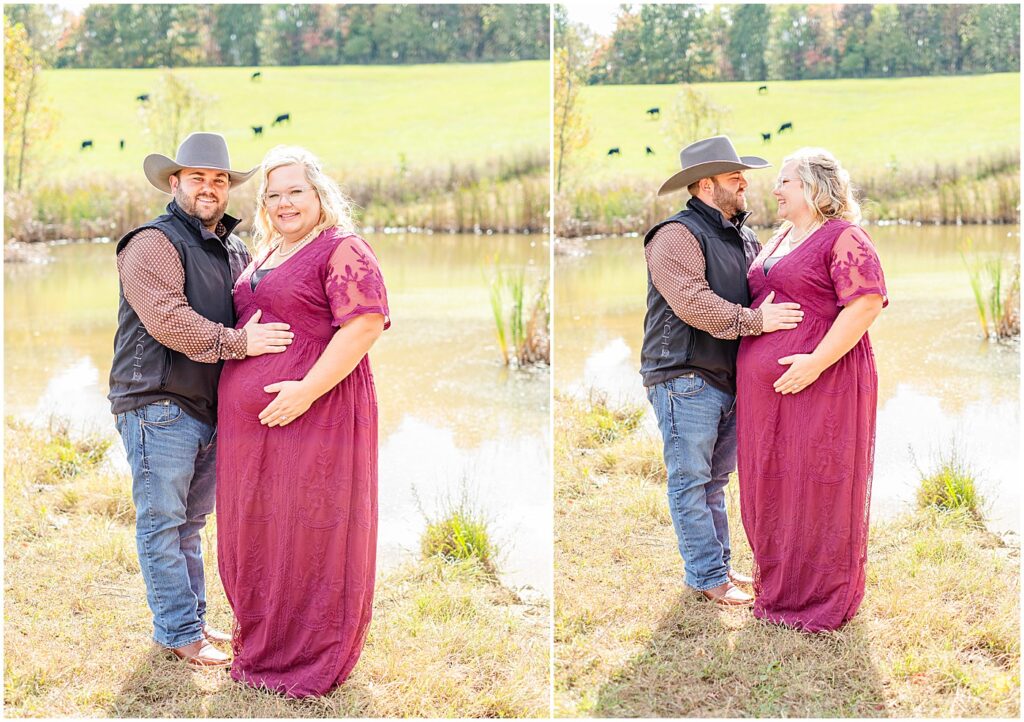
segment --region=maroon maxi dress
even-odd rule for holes
[[[878,379],[868,334],[809,386],[796,394],[780,395],[772,385],[788,368],[777,360],[792,354],[811,353],[829,330],[844,305],[864,294],[880,294],[887,301],[881,266],[868,236],[858,227],[841,220],[830,220],[765,273],[763,265],[779,243],[769,243],[750,267],[747,278],[754,308],[775,290],[774,302],[798,302],[806,315],[797,328],[742,339],[737,362],[737,410],[738,466],[742,522],[754,556],[754,616],[808,631],[834,630],[855,615],[864,594],[870,488],[873,464]]]
[[[359,657],[370,623],[375,570],[377,514],[377,403],[369,359],[365,355],[350,375],[312,404],[306,413],[284,427],[261,426],[257,415],[275,398],[262,387],[283,380],[301,380],[322,354],[339,326],[359,314],[383,314],[389,326],[386,292],[374,253],[362,238],[330,228],[262,278],[253,292],[249,278],[269,253],[248,266],[233,288],[239,328],[260,308],[262,323],[289,322],[295,338],[287,351],[225,362],[219,388],[217,487],[218,568],[235,618],[233,679],[298,697],[326,693],[346,679]]]

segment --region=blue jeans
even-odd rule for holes
[[[736,432],[735,397],[705,382],[699,375],[688,373],[681,376],[647,388],[648,397],[654,409],[664,441],[664,457],[668,475],[667,492],[669,507],[684,564],[686,584],[697,590],[711,589],[728,581],[730,545],[724,488],[736,466]]]
[[[116,416],[116,425],[125,446],[133,477],[133,499],[136,510],[136,536],[138,556],[147,591],[147,600],[154,619],[154,640],[165,647],[181,647],[201,639],[206,610],[205,581],[200,532],[214,508],[215,494],[215,427],[192,418],[170,400],[162,400]]]

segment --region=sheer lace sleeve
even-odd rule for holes
[[[334,325],[340,327],[355,316],[366,314],[382,314],[385,319],[385,330],[390,326],[390,319],[386,291],[376,256],[364,240],[353,235],[341,241],[330,257],[325,283],[325,288],[331,307]]]
[[[882,268],[876,251],[868,235],[858,227],[854,226],[843,231],[834,244],[831,257],[830,273],[837,296],[839,306],[844,306],[857,297],[872,294],[882,295],[883,307],[888,304],[888,300]]]

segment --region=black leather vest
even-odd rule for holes
[[[135,409],[158,400],[171,399],[192,417],[212,425],[216,423],[217,386],[223,362],[201,363],[161,344],[152,337],[124,296],[123,287],[119,285],[118,326],[114,341],[114,356],[109,380],[111,411],[115,414]],[[136,234],[145,228],[155,228],[165,234],[177,251],[185,273],[185,296],[191,308],[205,318],[232,328],[236,322],[231,291],[235,281],[250,260],[249,253],[241,240],[230,233],[240,221],[225,214],[222,221],[227,230],[224,240],[206,229],[199,220],[188,215],[173,201],[167,207],[167,213],[151,222],[133,230],[120,239],[115,250],[119,253]]]
[[[739,340],[717,339],[706,332],[690,326],[676,316],[666,300],[655,287],[648,269],[648,289],[640,372],[646,387],[661,383],[689,372],[697,372],[708,382],[729,393],[735,394],[735,371]],[[721,212],[694,197],[687,202],[687,208],[653,226],[644,237],[645,247],[661,227],[669,223],[681,223],[695,236],[705,257],[707,280],[712,292],[733,303],[749,307],[750,299],[746,278],[747,270],[759,252],[760,245],[755,233],[743,225],[750,213],[740,213],[732,223],[725,220]]]

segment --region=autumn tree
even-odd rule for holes
[[[33,148],[50,134],[53,124],[52,111],[41,103],[41,75],[43,64],[41,56],[31,46],[25,27],[19,23],[12,23],[5,18],[4,29],[5,38],[4,95],[4,180],[7,187],[13,186],[20,191],[29,168],[29,161]]]

